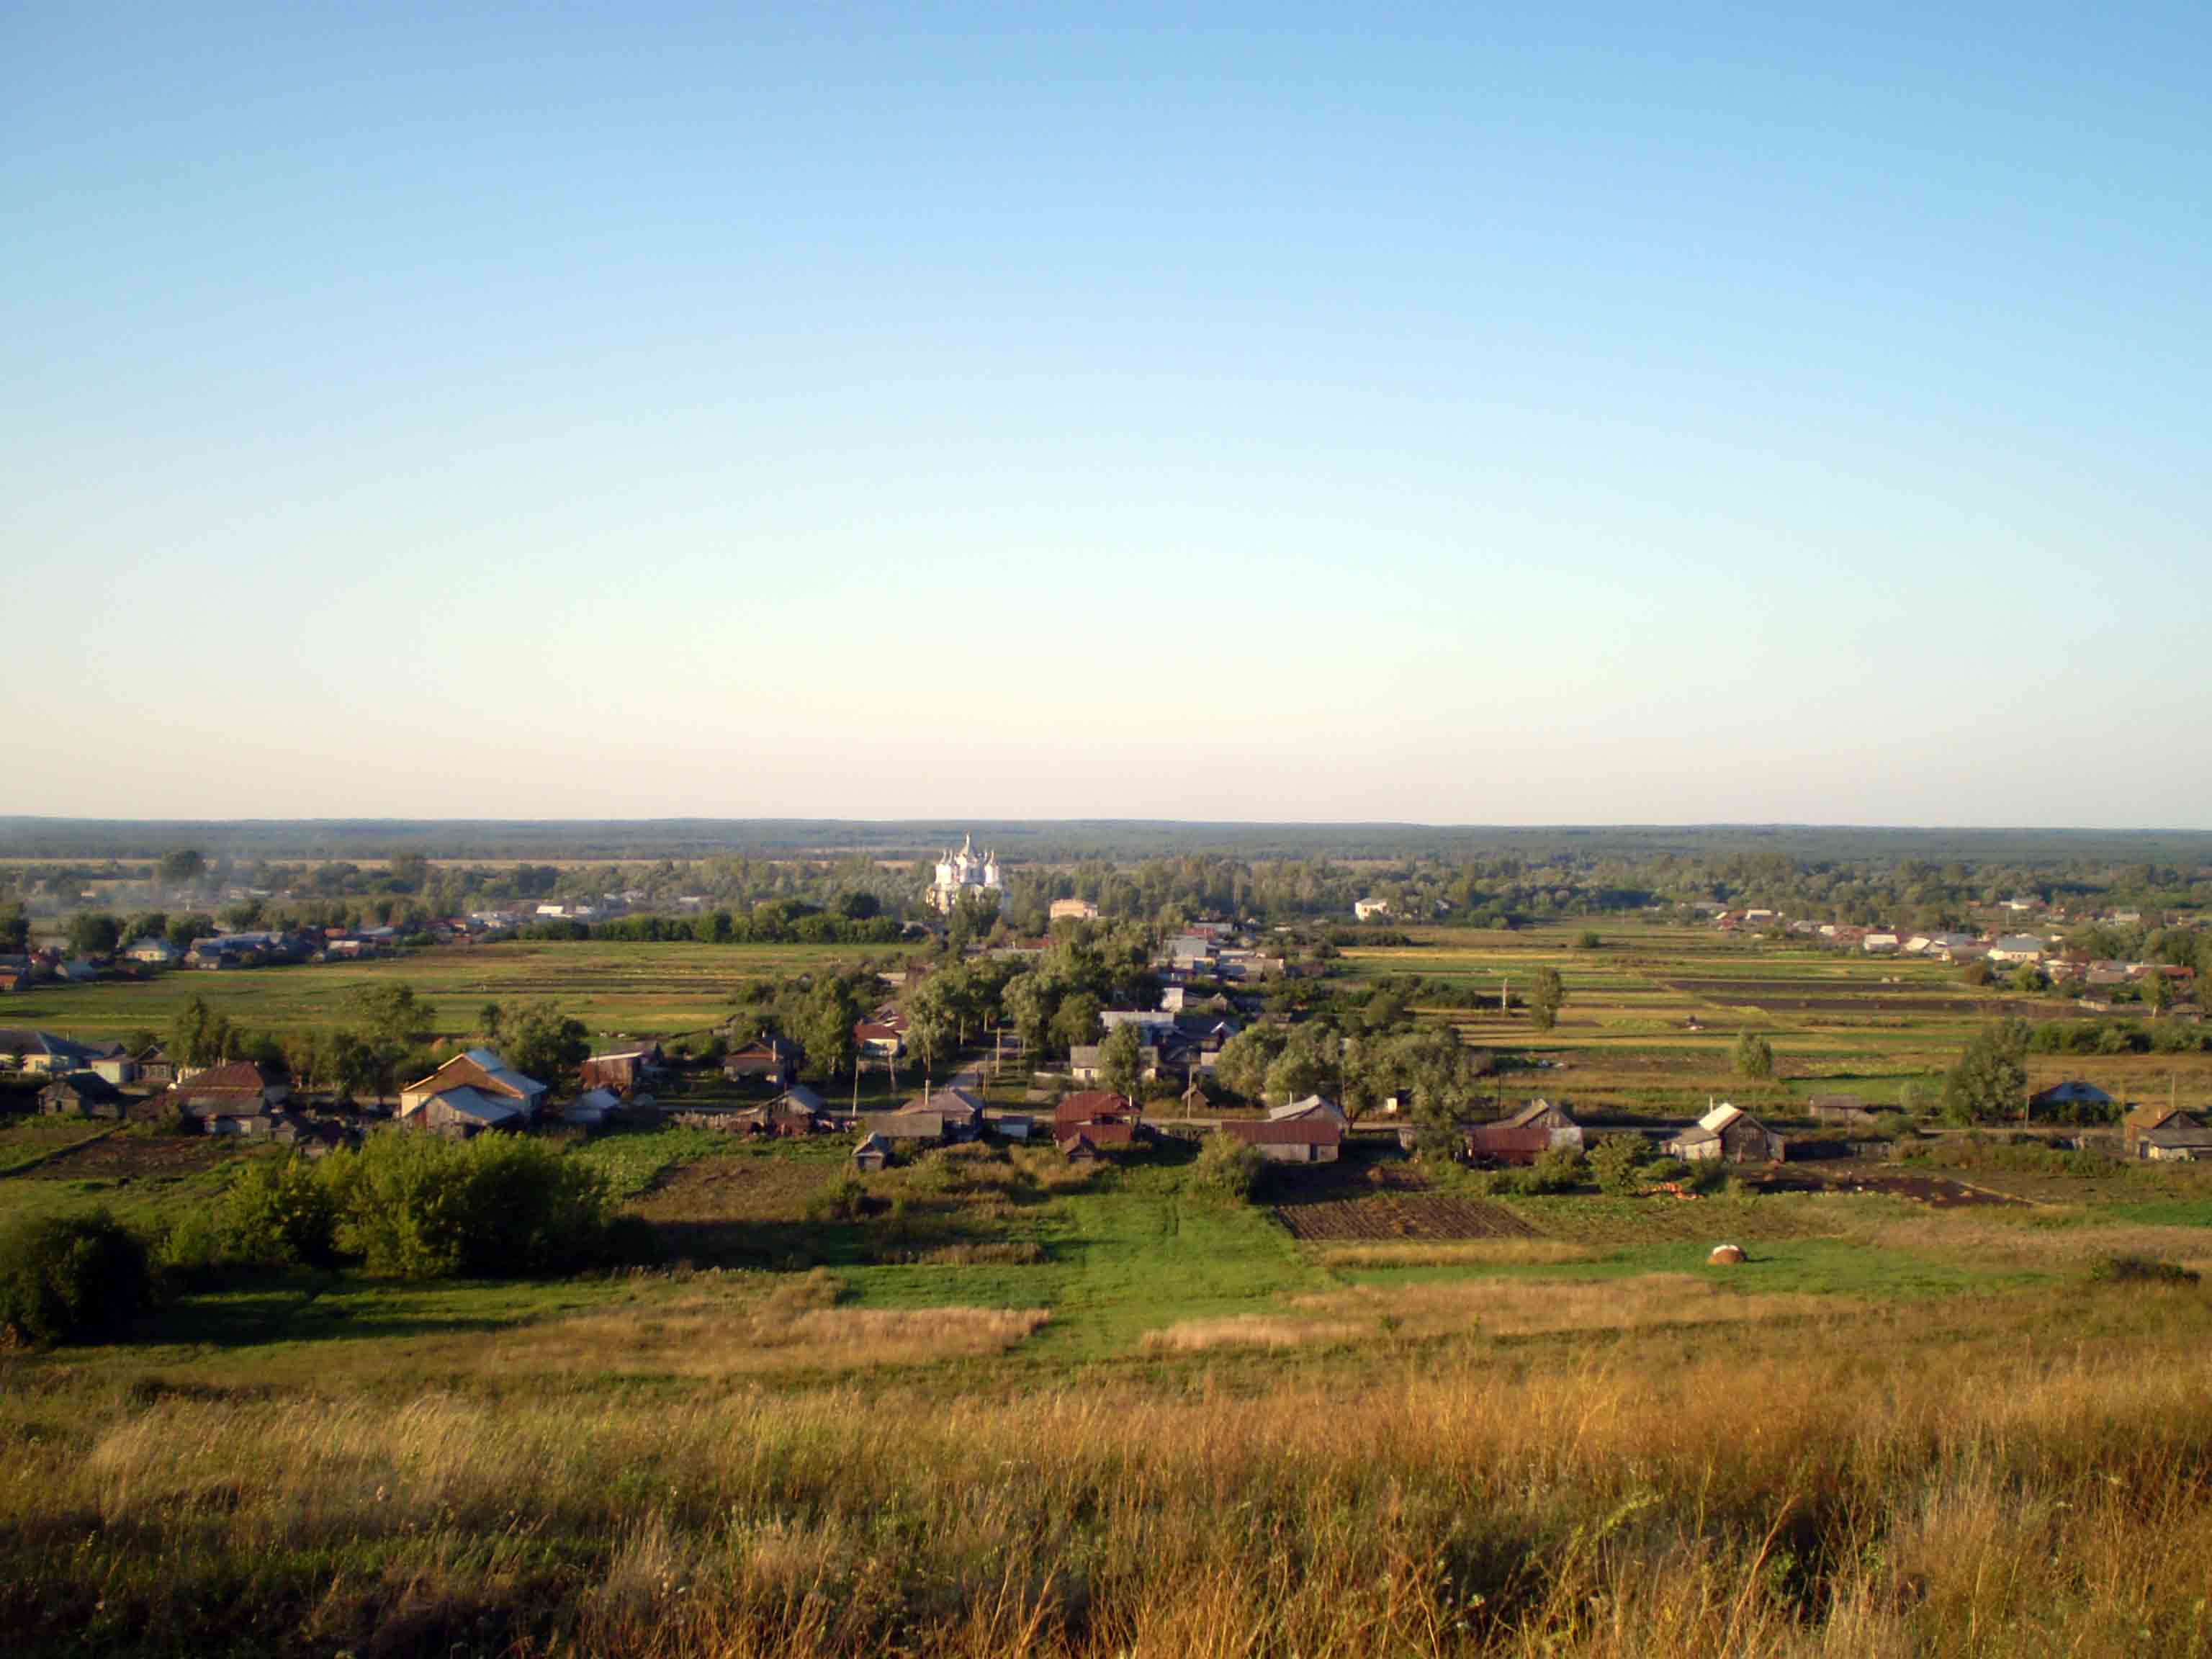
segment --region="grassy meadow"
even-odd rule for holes
[[[2212,1271],[2212,1169],[2074,1164],[2033,1149],[1924,1165],[1974,1200],[1948,1206],[1863,1169],[1706,1198],[1498,1194],[1370,1144],[1334,1169],[1279,1171],[1249,1205],[1202,1189],[1194,1150],[1176,1140],[1091,1168],[996,1144],[932,1152],[851,1184],[844,1140],[769,1144],[671,1126],[570,1144],[662,1243],[661,1266],[550,1282],[398,1283],[307,1268],[184,1288],[111,1346],[0,1354],[0,1624],[10,1654],[1295,1656],[2212,1655],[2212,1296],[2199,1284],[2114,1281],[2106,1264],[2132,1255]],[[1455,1010],[1474,1039],[1565,1062],[1506,1082],[1633,1117],[1730,1087],[1726,1045],[1755,1016],[1784,1062],[1777,1095],[1937,1070],[1989,1000],[1921,971],[1905,994],[1978,1006],[1896,1014],[1901,966],[1747,951],[1657,932],[1591,953],[1565,935],[1447,936],[1415,951],[1357,952],[1353,971],[1522,976],[1548,959],[1568,973],[1568,1009],[1553,1033]],[[101,1206],[152,1231],[214,1201],[260,1150],[19,1118],[0,1127],[0,1218]],[[641,998],[680,1004],[708,947],[561,945],[556,962],[635,966]],[[1820,987],[1775,1008],[1679,988],[1730,978]],[[427,980],[433,957],[399,965],[441,1006],[519,994]],[[361,969],[188,978],[222,989]]]
[[[357,988],[404,981],[434,1005],[440,1036],[465,1036],[476,1030],[475,1014],[483,1003],[551,1000],[597,1031],[650,1032],[665,1037],[700,1031],[726,1018],[741,988],[752,981],[896,954],[896,947],[520,940],[420,952],[400,958],[216,972],[173,971],[143,981],[43,988],[0,1001],[0,1020],[71,1036],[106,1036],[138,1029],[161,1031],[194,995],[248,1030],[282,1032],[329,1028],[347,1019],[349,997]]]

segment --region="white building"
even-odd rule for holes
[[[946,915],[954,910],[963,897],[976,899],[996,908],[1003,905],[1004,895],[1000,867],[994,853],[988,851],[979,855],[972,848],[972,836],[966,836],[958,852],[946,851],[934,866],[934,880],[927,899],[933,908]]]
[[[1388,916],[1391,910],[1390,901],[1386,898],[1368,897],[1355,901],[1354,910],[1356,921],[1364,922],[1378,916]]]

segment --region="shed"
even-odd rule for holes
[[[863,1171],[874,1171],[883,1170],[889,1161],[892,1149],[890,1141],[880,1133],[869,1133],[856,1145],[852,1154],[852,1160],[856,1168]]]
[[[1344,1130],[1325,1115],[1285,1120],[1226,1120],[1220,1126],[1220,1132],[1254,1149],[1262,1159],[1271,1162],[1314,1164],[1336,1161],[1340,1155]]]
[[[1785,1155],[1784,1139],[1731,1103],[1723,1103],[1701,1117],[1695,1125],[1665,1142],[1665,1152],[1685,1161],[1744,1164],[1780,1162]]]

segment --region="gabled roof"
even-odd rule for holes
[[[520,1101],[532,1102],[547,1092],[548,1085],[514,1071],[492,1050],[477,1047],[447,1060],[428,1076],[407,1085],[404,1092],[442,1095],[457,1088],[472,1086],[489,1092],[507,1095]]]
[[[472,1085],[464,1085],[441,1091],[434,1097],[436,1103],[455,1114],[488,1126],[506,1122],[522,1115],[521,1109],[512,1097],[488,1093]]]
[[[1529,1127],[1553,1113],[1571,1125],[1573,1121],[1565,1107],[1554,1107],[1553,1103],[1540,1097],[1530,1101],[1519,1111],[1503,1120],[1504,1125],[1518,1129]]]
[[[1312,1115],[1297,1118],[1275,1120],[1225,1120],[1220,1126],[1221,1131],[1248,1145],[1334,1146],[1341,1144],[1343,1130],[1334,1120],[1325,1115]]]
[[[1324,1119],[1335,1123],[1340,1128],[1348,1127],[1349,1118],[1336,1103],[1316,1093],[1267,1111],[1267,1121],[1277,1122]]]
[[[820,1115],[826,1109],[823,1097],[805,1085],[794,1085],[772,1103],[775,1107],[788,1111],[797,1110],[814,1115]]]
[[[236,1061],[200,1072],[188,1081],[173,1085],[169,1097],[182,1110],[213,1112],[234,1106],[249,1106],[257,1110],[264,1103],[268,1084],[258,1066],[250,1061]]]
[[[118,1100],[123,1097],[120,1091],[106,1079],[91,1071],[77,1071],[65,1073],[48,1085],[49,1091],[60,1090],[75,1095],[81,1100],[105,1103]]]
[[[1713,1133],[1721,1133],[1747,1115],[1729,1103],[1723,1103],[1711,1109],[1698,1120],[1697,1128]]]
[[[1079,1122],[1112,1121],[1136,1115],[1137,1108],[1125,1097],[1111,1091],[1079,1091],[1062,1096],[1054,1106],[1054,1121],[1062,1125]]]

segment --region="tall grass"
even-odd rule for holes
[[[2212,1652],[2204,1564],[2212,1559],[2212,1351],[2198,1292],[2075,1291],[2027,1322],[2010,1303],[1783,1327],[1431,1344],[1345,1358],[1173,1357],[1041,1392],[974,1395],[875,1381],[789,1393],[532,1389],[290,1398],[100,1382],[0,1361],[10,1455],[0,1477],[0,1620],[18,1652],[70,1650],[747,1655],[1949,1654]],[[819,1283],[770,1313],[792,1327],[840,1311]]]

